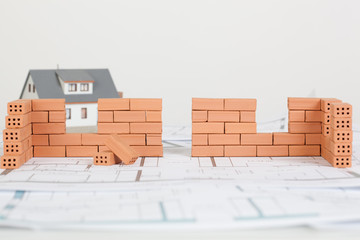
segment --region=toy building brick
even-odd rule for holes
[[[289,119],[288,132],[274,133],[257,133],[255,117],[256,105],[256,99],[207,99],[193,98],[192,103],[192,157],[213,157],[217,156],[234,157],[251,157],[294,156],[323,156],[334,167],[351,167],[352,139],[352,110],[351,105],[343,103],[337,99],[303,98],[288,98]]]
[[[99,98],[122,98],[122,93],[117,91],[108,69],[55,69],[53,70],[30,70],[21,93],[20,99],[65,99],[65,108],[61,110],[63,112],[53,112],[49,117],[50,122],[62,122],[65,117],[67,127],[89,127],[97,125],[97,102]],[[38,111],[41,109],[34,109]]]

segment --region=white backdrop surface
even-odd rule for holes
[[[109,68],[119,91],[123,91],[126,97],[163,97],[164,111],[164,124],[190,124],[191,97],[250,97],[258,99],[257,120],[263,121],[286,113],[286,96],[336,97],[354,104],[354,120],[360,120],[359,102],[360,58],[360,1],[303,0],[295,1],[280,0],[276,1],[261,0],[249,1],[195,1],[191,0],[173,1],[154,1],[36,0],[0,0],[0,119],[3,127],[6,110],[6,102],[18,98],[29,69],[55,69],[58,63],[61,68]]]

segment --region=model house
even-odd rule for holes
[[[23,99],[47,99],[51,98],[60,99],[64,98],[66,102],[66,126],[69,127],[97,126],[97,102],[99,98],[119,98],[123,95],[117,92],[115,85],[108,69],[56,69],[54,70],[30,70],[24,85],[20,98]]]

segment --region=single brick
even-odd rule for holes
[[[330,139],[334,142],[352,142],[353,140],[353,134],[352,130],[333,130],[332,132],[331,130]]]
[[[3,169],[17,169],[21,166],[27,161],[26,156],[28,154],[24,153],[23,154],[16,156],[12,156],[4,155],[1,157],[0,168]]]
[[[326,147],[330,152],[336,156],[351,156],[352,154],[352,143],[348,143],[338,142],[329,141],[330,144]]]
[[[49,144],[49,135],[32,135],[32,140],[33,146],[48,146]]]
[[[240,145],[240,134],[210,134],[208,135],[209,141],[209,145]]]
[[[65,99],[33,99],[32,102],[32,110],[35,111],[65,111]]]
[[[69,134],[53,135],[49,135],[49,140],[50,146],[66,146],[71,145],[76,146],[80,146],[82,141],[81,138],[81,134],[79,133],[67,133]]]
[[[320,111],[305,111],[305,121],[308,122],[322,122],[322,112]]]
[[[321,138],[322,134],[306,134],[306,145],[320,145],[321,143]]]
[[[321,156],[329,162],[333,167],[340,168],[347,168],[352,166],[352,157],[350,156],[335,156],[328,150],[324,148],[322,148],[321,151]]]
[[[20,99],[8,103],[7,106],[7,113],[10,115],[21,115],[31,112],[31,100],[27,99]]]
[[[331,114],[328,112],[322,112],[321,117],[321,122],[325,124],[331,124]]]
[[[288,109],[291,110],[321,110],[320,103],[321,102],[320,98],[293,98],[289,97],[288,100]]]
[[[146,122],[162,122],[162,111],[146,111]]]
[[[49,121],[49,112],[47,111],[41,111],[37,112],[31,112],[31,122],[34,123],[48,123]]]
[[[256,99],[225,99],[224,102],[224,110],[231,110],[248,111],[256,111],[256,103],[257,103]]]
[[[22,128],[30,124],[31,122],[31,113],[27,113],[23,115],[14,115],[6,116],[6,128],[11,129],[17,129]]]
[[[240,120],[240,115],[239,111],[208,111],[208,122],[239,122]]]
[[[222,146],[192,146],[192,150],[191,150],[193,158],[194,157],[219,157],[224,156],[224,147]]]
[[[192,122],[207,122],[208,112],[206,111],[192,111]]]
[[[137,152],[139,156],[144,157],[162,157],[163,155],[163,147],[162,145],[160,146],[132,146],[133,149]]]
[[[227,157],[256,157],[257,155],[257,147],[255,146],[225,146],[224,149],[224,156]]]
[[[130,127],[129,123],[98,123],[98,133],[105,134],[115,134],[130,133]]]
[[[273,137],[272,138],[272,133],[256,133],[254,134],[241,134],[241,145],[272,145]]]
[[[256,121],[256,112],[254,111],[241,111],[240,114],[240,122],[245,123],[255,123]]]
[[[289,121],[290,122],[305,122],[305,111],[291,110],[289,110],[289,115],[288,113]]]
[[[145,122],[145,111],[115,111],[114,114],[114,122]]]
[[[341,100],[333,98],[322,98],[321,101],[321,110],[324,112],[328,112],[326,113],[330,112],[330,107],[331,103],[342,102]]]
[[[66,157],[91,157],[98,152],[98,146],[66,146]]]
[[[347,103],[332,103],[331,106],[330,114],[335,117],[347,118],[351,118],[352,116],[352,105],[351,105]]]
[[[257,156],[260,157],[280,157],[289,156],[289,147],[284,145],[285,146],[257,146]]]
[[[101,123],[113,123],[114,121],[114,112],[112,111],[98,111],[98,122]]]
[[[192,126],[192,132],[193,134],[202,133],[224,133],[224,123],[193,123]]]
[[[149,146],[158,146],[162,145],[162,135],[160,134],[146,134],[146,145]]]
[[[113,99],[109,98],[101,98],[103,99],[98,99],[98,111],[106,111],[125,110],[130,110],[130,100],[125,98],[117,98]]]
[[[3,143],[4,155],[10,156],[14,156],[19,155],[23,153],[27,150],[32,146],[32,137],[30,136],[24,140],[20,141],[8,141]]]
[[[59,122],[61,123],[66,122],[66,112],[64,111],[50,111],[49,114],[49,122]]]
[[[331,127],[336,130],[352,130],[352,118],[336,118],[332,117],[331,122]]]
[[[202,98],[192,98],[192,110],[224,110],[224,99],[220,99]]]
[[[105,142],[105,144],[124,164],[133,164],[139,156],[139,155],[133,147],[131,147],[122,140],[119,136],[113,135],[112,134]]]
[[[94,165],[101,165],[108,166],[116,164],[115,158],[114,154],[110,151],[103,151],[101,152],[95,153],[93,157],[93,161]]]
[[[34,146],[34,157],[64,157],[66,156],[65,151],[65,146]]]
[[[307,145],[303,146],[289,146],[289,156],[295,157],[293,156],[320,156],[320,145]]]
[[[225,123],[225,133],[256,133],[256,123]]]
[[[157,98],[152,99],[148,99],[144,98],[146,99],[130,99],[130,110],[146,110],[161,111],[162,109],[162,99],[155,99]]]
[[[31,123],[23,128],[15,129],[4,129],[3,132],[3,141],[21,141],[25,139],[29,136],[30,136],[32,132]]]
[[[331,125],[323,124],[322,125],[322,134],[325,136],[330,136],[331,132],[332,132],[331,127]]]
[[[281,132],[274,132],[273,135],[273,144],[276,145],[304,145],[305,143],[305,134],[296,134]]]
[[[322,130],[321,123],[306,123],[290,122],[289,125],[289,132],[292,133],[322,133]]]
[[[130,133],[162,133],[162,123],[130,123]]]
[[[65,134],[66,130],[66,126],[65,123],[34,123],[33,126],[33,134],[38,134],[42,135],[47,134]]]
[[[208,134],[192,134],[192,145],[195,146],[204,146],[209,145],[208,142]]]

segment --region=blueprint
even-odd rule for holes
[[[195,158],[190,156],[191,148],[191,128],[186,126],[164,126],[164,156],[160,158],[139,158],[134,165],[94,166],[91,158],[33,158],[18,170],[0,170],[0,226],[18,227],[33,229],[211,229],[250,228],[296,226],[301,225],[318,226],[353,221],[360,221],[360,147],[359,132],[354,133],[353,167],[348,169],[335,169],[322,157],[299,157],[265,158],[235,157]],[[283,119],[261,125],[262,130],[285,131],[286,120]]]

